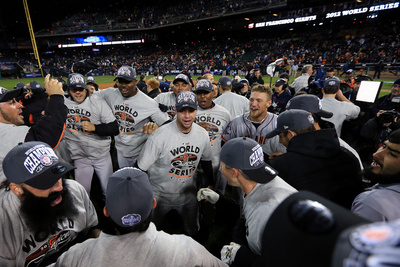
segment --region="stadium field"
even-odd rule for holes
[[[34,80],[39,82],[40,84],[44,85],[44,78],[40,77],[38,78],[34,78],[12,79],[4,79],[0,80],[0,86],[8,89],[12,90],[17,83],[21,82],[25,84],[29,83]],[[114,76],[95,76],[95,80],[98,85],[100,89],[108,88],[114,84]],[[380,95],[381,96],[385,95],[389,93],[391,89],[391,85],[397,77],[386,79],[379,79],[379,81],[384,81]],[[268,86],[272,79],[268,76],[263,78],[265,82]],[[164,77],[168,81],[172,81],[175,76],[169,75]],[[272,81],[272,85],[278,78],[273,76]],[[214,78],[217,82],[221,76],[214,76]],[[199,76],[194,76],[192,78],[194,82]],[[290,77],[289,84],[295,79]],[[147,80],[151,78],[151,76],[147,76]],[[378,79],[374,80],[378,82]],[[66,82],[66,77],[65,80]]]

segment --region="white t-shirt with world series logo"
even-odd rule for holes
[[[118,88],[109,88],[98,91],[95,93],[104,99],[111,108],[118,123],[119,127],[119,133],[115,138],[115,145],[117,150],[125,157],[129,157],[138,156],[142,148],[148,137],[148,135],[141,132],[145,123],[150,122],[150,119],[159,126],[160,126],[169,119],[168,114],[163,112],[160,110],[156,101],[149,97],[139,90],[136,95],[127,98],[122,96]]]
[[[201,127],[193,123],[191,131],[185,135],[177,127],[176,120],[159,128],[151,134],[144,146],[137,160],[138,166],[142,170],[147,171],[153,190],[156,200],[161,203],[168,205],[181,205],[196,197],[197,188],[195,178],[195,173],[200,160],[211,160],[211,147],[207,131]]]

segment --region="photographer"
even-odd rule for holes
[[[261,75],[260,69],[252,69],[245,78],[249,81],[251,87],[256,81],[259,84],[264,84],[264,81]]]
[[[400,113],[395,110],[380,110],[375,117],[370,119],[363,125],[361,129],[360,134],[365,140],[365,144],[360,151],[360,156],[364,162],[369,163],[373,161],[371,155],[381,146],[391,132],[400,128],[400,120],[399,122]],[[369,155],[368,158],[364,156]]]
[[[400,111],[400,78],[398,78],[393,84],[391,89],[391,93],[385,96],[378,98],[371,111],[371,117],[373,117],[381,110],[395,110]]]

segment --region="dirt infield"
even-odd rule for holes
[[[105,89],[111,87],[113,87],[115,83],[101,83],[103,84],[99,84],[99,89]]]

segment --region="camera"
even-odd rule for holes
[[[245,87],[244,86],[243,83],[239,82],[235,80],[232,80],[232,91],[238,94],[239,94],[241,89]]]
[[[394,120],[395,118],[400,116],[400,113],[395,110],[388,110],[379,115],[377,118],[378,123],[383,124],[394,122]]]

